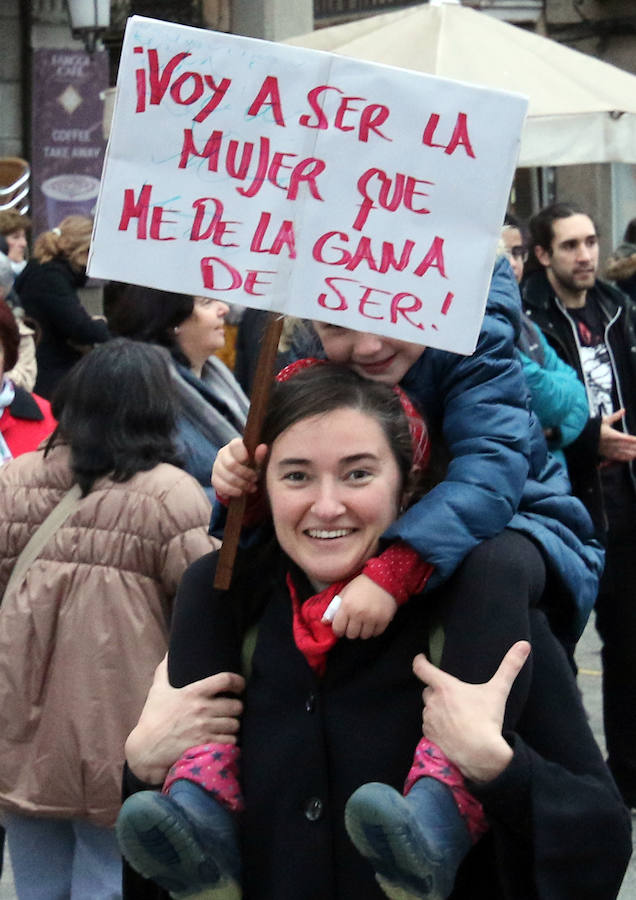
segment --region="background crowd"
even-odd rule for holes
[[[311,358],[279,375],[253,469],[242,441],[264,315],[246,310],[227,347],[227,303],[121,283],[105,284],[103,317],[88,315],[77,291],[85,283],[92,222],[72,215],[30,243],[28,218],[0,212],[0,804],[19,899],[204,896],[253,898],[398,897],[615,898],[631,852],[629,810],[636,810],[636,611],[631,592],[636,568],[636,219],[603,267],[594,221],[575,203],[556,203],[524,223],[506,216],[477,350],[467,357],[314,322],[294,329],[279,362]],[[604,721],[608,758],[600,759],[575,684],[574,648],[592,609],[602,644]],[[208,534],[211,514],[247,492],[252,536],[240,550],[232,588],[212,590],[221,530]]]

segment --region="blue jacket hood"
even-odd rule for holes
[[[490,286],[486,309],[487,313],[495,315],[499,314],[507,316],[513,328],[516,343],[521,331],[521,325],[522,305],[519,287],[508,259],[504,255],[496,259]]]

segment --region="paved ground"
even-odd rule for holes
[[[599,644],[595,629],[589,624],[578,646],[577,653],[577,660],[579,668],[579,684],[583,693],[584,701],[590,720],[591,727],[602,749],[604,750],[600,682],[600,657]],[[631,862],[619,896],[619,900],[634,900],[636,896],[636,853]],[[0,900],[17,900],[7,860],[5,858],[5,869],[0,884]]]
[[[578,645],[576,655],[579,672],[578,682],[583,694],[584,703],[589,717],[591,727],[596,738],[604,753],[605,750],[602,717],[600,645],[596,631],[590,621]],[[619,900],[634,900],[636,896],[636,853],[631,860],[619,896]],[[633,843],[636,850],[636,817],[633,821],[634,826]]]

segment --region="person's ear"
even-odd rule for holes
[[[535,245],[533,249],[537,260],[542,266],[547,267],[550,265],[552,253],[540,245]]]
[[[415,486],[417,485],[422,471],[421,467],[417,465],[413,465],[409,473],[406,484],[400,498],[399,509],[399,515],[402,515],[408,508],[412,500]]]

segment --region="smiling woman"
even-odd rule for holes
[[[379,424],[368,415],[356,410],[340,409],[329,414],[311,417],[291,426],[275,441],[267,467],[266,486],[277,539],[281,547],[303,570],[314,587],[319,590],[361,568],[377,549],[381,535],[397,515],[403,479],[396,460]]]
[[[386,547],[386,526],[416,491],[414,458],[422,465],[421,423],[405,396],[339,365],[305,360],[280,373],[261,434],[270,451],[262,470],[272,521],[256,543],[240,551],[229,591],[211,590],[217,557],[210,554],[191,566],[181,582],[173,620],[167,674],[186,704],[201,677],[246,678],[244,712],[239,705],[194,746],[182,743],[174,766],[142,718],[128,741],[127,790],[136,792],[125,801],[116,826],[122,852],[134,868],[177,897],[212,896],[266,900],[347,900],[352,897],[453,897],[459,900],[567,896],[611,900],[629,849],[627,819],[585,720],[567,664],[539,613],[531,614],[537,673],[514,732],[502,707],[528,652],[528,644],[516,643],[499,668],[505,675],[495,706],[484,702],[480,688],[501,663],[495,614],[482,632],[478,612],[460,637],[453,630],[453,605],[471,600],[476,578],[488,579],[495,553],[507,560],[519,550],[517,535],[504,534],[480,555],[478,566],[423,598],[426,575],[415,584],[396,544]],[[381,628],[340,632],[324,618],[325,610],[350,579],[393,552],[405,591]],[[412,673],[412,661],[441,617],[445,630],[443,671],[428,690],[423,738],[420,728],[421,688]],[[444,702],[465,689],[477,692],[460,714],[444,714]],[[138,900],[158,895],[129,872],[124,895]],[[581,840],[595,853],[595,876],[578,874]],[[512,564],[518,592],[530,590],[536,600],[542,586]],[[497,661],[490,674],[467,677],[468,656],[480,666],[494,655]],[[145,789],[139,779],[165,778],[162,793]],[[433,727],[456,756],[447,755],[427,729]],[[544,702],[557,691],[554,717]],[[563,865],[553,866],[556,841]],[[496,835],[485,835],[487,814]],[[171,715],[163,728],[173,735]],[[495,857],[493,844],[508,849]],[[469,793],[463,774],[473,779]]]
[[[267,541],[249,558],[241,557],[231,593],[239,591],[236,604],[217,591],[204,623],[192,606],[198,593],[184,582],[181,609],[174,623],[173,652],[169,658],[170,677],[176,684],[188,683],[197,668],[211,662],[236,669],[229,656],[237,645],[235,623],[226,621],[230,609],[247,625],[256,622],[267,643],[284,639],[283,658],[296,645],[309,662],[310,684],[314,670],[324,672],[337,641],[331,627],[320,622],[327,599],[378,551],[382,533],[395,517],[410,487],[415,452],[421,460],[420,429],[414,447],[408,419],[397,395],[387,386],[370,384],[351,371],[332,365],[319,365],[276,385],[261,435],[271,449],[264,480],[277,541]],[[141,793],[125,804],[118,826],[123,851],[135,867],[180,896],[202,881],[194,870],[209,872],[220,866],[219,886],[237,887],[240,863],[233,842],[234,823],[230,812],[242,806],[237,779],[237,747],[219,744],[188,749],[166,783],[170,798]],[[419,688],[410,674],[411,658],[427,632],[428,610],[412,606],[407,629],[399,613],[380,647],[363,642],[361,669],[389,667],[388,683],[395,688],[395,703],[405,714],[385,732],[394,736],[399,750],[388,755],[385,767],[372,765],[366,754],[353,752],[363,771],[396,785],[401,776],[392,769],[398,755],[406,773],[410,754],[418,739]],[[222,834],[219,847],[212,837],[209,858],[200,858],[197,844],[180,854],[182,864],[171,870],[165,858],[154,859],[144,837],[156,817],[159,833],[173,820],[174,804],[181,803],[201,820],[205,820],[205,798],[198,785],[180,773],[190,768],[211,773],[216,798],[224,797],[220,805],[208,800],[215,831]],[[262,816],[265,793],[253,788],[262,776],[249,757],[242,769],[244,790],[249,892],[256,889],[262,866],[279,853],[264,845],[256,822]],[[350,850],[337,856],[344,880],[356,884],[366,865],[347,843],[342,812],[347,790],[331,815],[325,817],[319,840],[331,842],[331,835]],[[263,741],[247,734],[263,727],[264,697],[279,679],[281,668],[266,663],[265,680],[251,678],[247,688],[250,712],[243,720],[245,743],[256,749]],[[311,844],[312,825],[323,819],[324,800],[311,797],[293,800],[290,792],[283,802],[308,806],[297,836],[286,852],[304,860]],[[286,586],[280,596],[272,597],[270,577],[262,578],[261,562]],[[277,745],[287,768],[293,765],[294,746]],[[259,637],[253,665],[264,651],[272,661],[280,655],[272,646],[263,650]],[[324,896],[331,896],[332,864],[326,860]],[[266,625],[272,614],[288,623],[281,632]],[[204,640],[195,646],[186,634],[195,624]],[[248,571],[259,578],[259,585],[239,587]],[[367,871],[359,885],[378,895]],[[362,741],[365,727],[354,729]],[[219,645],[210,656],[210,640]],[[392,671],[393,658],[402,662]],[[316,749],[324,743],[316,734]],[[282,700],[280,712],[288,705]]]

